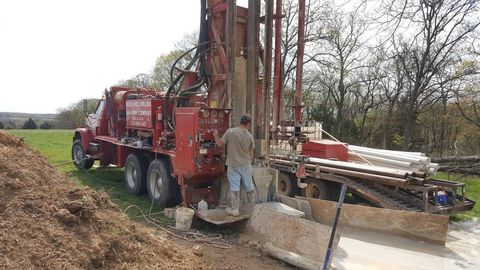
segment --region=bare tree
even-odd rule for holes
[[[335,108],[335,123],[333,132],[341,138],[343,131],[346,118],[349,109],[348,105],[355,97],[353,94],[362,80],[359,76],[355,76],[355,72],[366,67],[364,57],[361,53],[363,42],[361,38],[366,29],[364,21],[358,18],[356,13],[345,15],[338,12],[331,11],[328,21],[328,28],[323,29],[317,44],[318,49],[309,58],[318,65],[318,81],[321,91],[328,91],[333,101]]]
[[[429,102],[438,87],[431,87],[435,84],[433,79],[436,74],[443,72],[448,75],[441,81],[437,82],[438,85],[457,78],[452,74],[448,74],[448,70],[454,72],[452,55],[462,42],[466,40],[480,24],[476,11],[478,2],[474,0],[405,0],[391,7],[399,7],[399,9],[390,9],[389,16],[404,20],[412,31],[412,35],[399,37],[401,46],[397,47],[402,66],[408,82],[407,103],[404,121],[403,136],[403,150],[411,147],[412,132],[416,123],[417,113],[424,102]]]
[[[393,123],[393,115],[394,109],[397,105],[401,96],[404,92],[405,74],[400,62],[400,57],[396,55],[385,61],[381,67],[384,72],[380,82],[382,91],[381,95],[384,102],[384,107],[383,120],[381,125],[382,133],[382,148],[386,149],[389,141],[392,134],[391,128]]]

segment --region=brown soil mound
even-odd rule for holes
[[[172,269],[206,269],[204,262],[189,249],[151,235],[143,228],[131,222],[109,199],[107,194],[96,192],[88,188],[80,189],[66,177],[55,170],[41,154],[25,145],[20,139],[0,131],[0,269]]]

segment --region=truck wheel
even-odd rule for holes
[[[328,199],[328,189],[326,184],[323,180],[317,179],[308,178],[303,182],[307,184],[306,188],[302,189],[302,196],[309,198],[320,199]]]
[[[127,190],[130,194],[137,195],[144,193],[146,189],[146,180],[148,161],[144,157],[137,155],[133,154],[129,154],[126,160],[125,165],[124,173],[125,183]]]
[[[72,147],[71,154],[73,162],[73,163],[77,169],[81,170],[82,169],[90,169],[93,165],[95,160],[91,159],[85,159],[86,153],[85,155],[85,151],[83,148],[82,142],[79,138],[73,142]]]
[[[165,160],[159,159],[154,159],[150,164],[148,168],[147,179],[147,188],[150,199],[152,201],[157,205],[163,208],[172,204],[177,196],[178,191],[178,187],[171,176]]]
[[[283,172],[280,172],[278,178],[278,183],[277,194],[288,196],[292,196],[296,194],[298,189],[296,182],[296,180],[292,179],[291,175]]]

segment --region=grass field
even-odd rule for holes
[[[123,209],[132,204],[137,205],[148,213],[150,206],[150,202],[147,196],[133,196],[128,194],[124,185],[123,178],[123,170],[119,169],[91,169],[87,171],[79,171],[70,163],[58,166],[58,169],[71,177],[73,181],[82,186],[89,186],[94,189],[107,192],[113,201]],[[26,142],[46,156],[49,161],[53,164],[59,164],[71,159],[70,153],[73,133],[71,130],[10,130],[9,132],[19,137],[23,137]],[[441,179],[459,180],[467,184],[467,196],[475,201],[479,202],[472,211],[461,213],[452,217],[453,220],[462,220],[474,218],[480,218],[480,178],[476,177],[470,177],[458,179],[459,175],[448,175],[444,173],[440,173],[435,176]],[[154,206],[151,212],[157,212],[162,210]],[[137,216],[139,213],[130,212],[129,216]]]
[[[435,177],[440,179],[453,180],[462,182],[466,184],[466,189],[467,197],[477,202],[475,206],[472,210],[473,211],[463,212],[455,215],[450,218],[455,221],[462,220],[466,220],[474,218],[480,218],[480,178],[477,176],[472,176],[462,177],[462,175],[454,174],[448,174],[443,172],[439,172]]]

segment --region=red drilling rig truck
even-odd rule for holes
[[[168,89],[113,87],[105,91],[104,96],[98,103],[95,113],[88,115],[86,119],[86,127],[77,128],[73,137],[72,156],[75,166],[80,169],[89,169],[97,159],[102,167],[112,165],[124,169],[125,184],[129,193],[136,195],[147,192],[152,201],[162,207],[183,203],[187,205],[203,200],[214,205],[218,203],[219,178],[225,171],[225,150],[216,146],[212,131],[217,130],[221,136],[227,128],[237,125],[242,114],[249,113],[255,118],[256,140],[259,144],[257,157],[266,156],[267,121],[264,117],[271,87],[262,80],[265,74],[259,75],[259,62],[265,61],[272,66],[272,38],[273,18],[270,13],[269,23],[265,23],[270,37],[268,59],[264,57],[266,50],[260,51],[259,32],[260,14],[250,14],[253,19],[248,20],[249,9],[237,6],[236,1],[216,0],[201,0],[200,27],[198,45],[183,54],[173,65],[170,71],[171,84]],[[249,11],[259,12],[260,1],[252,1],[256,6]],[[264,71],[269,73],[267,78],[271,78],[271,67]],[[272,8],[273,1],[267,1]]]
[[[319,199],[335,199],[341,185],[346,184],[351,192],[375,206],[400,210],[448,213],[472,209],[475,203],[464,197],[465,184],[428,178],[428,171],[401,170],[376,166],[365,158],[372,150],[365,150],[367,154],[354,154],[358,161],[350,162],[349,152],[354,150],[342,143],[338,145],[310,140],[318,133],[316,122],[302,120],[302,80],[305,14],[305,0],[299,0],[298,9],[296,80],[292,120],[280,120],[284,110],[282,106],[282,71],[281,44],[282,0],[248,0],[248,8],[237,6],[235,0],[200,0],[200,27],[198,44],[177,59],[169,71],[170,86],[166,89],[114,87],[106,90],[94,113],[87,116],[86,127],[76,129],[73,139],[72,158],[77,169],[89,169],[97,159],[102,167],[112,165],[124,169],[125,186],[132,195],[147,192],[152,201],[162,207],[179,204],[192,205],[203,199],[211,205],[218,205],[220,200],[221,179],[225,179],[225,150],[216,146],[212,132],[217,129],[220,136],[230,127],[238,125],[241,115],[248,113],[253,119],[251,131],[255,140],[255,158],[254,175],[271,175],[265,183],[274,182],[276,194],[293,196],[298,194]],[[315,156],[315,151],[326,153],[322,147],[338,147],[344,154],[337,156]],[[446,203],[438,200],[440,192],[449,196]],[[391,164],[409,164],[404,162],[386,160]],[[401,158],[410,161],[411,155]],[[376,162],[385,158],[373,157]],[[391,153],[379,154],[392,157]],[[401,156],[407,153],[393,153]],[[370,164],[357,164],[366,161]]]

